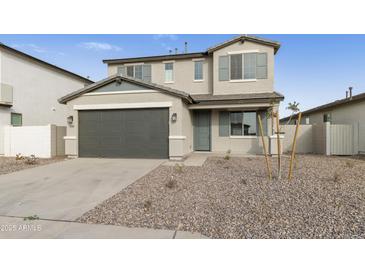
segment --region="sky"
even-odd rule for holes
[[[280,107],[280,117],[291,114],[286,108],[289,102],[295,101],[300,103],[299,108],[303,111],[313,107],[345,97],[345,92],[349,86],[353,87],[353,95],[365,92],[365,35],[291,35],[261,34],[257,36],[274,40],[281,43],[281,47],[275,57],[274,90],[283,94],[285,98]],[[195,52],[203,51],[214,45],[236,36],[236,34],[208,35],[156,34],[158,35],[0,35],[0,42],[48,62],[83,76],[88,76],[95,81],[102,79],[107,76],[106,64],[101,63],[103,59],[134,57],[167,54],[176,47],[180,53],[184,50],[184,41],[188,42],[188,52]]]

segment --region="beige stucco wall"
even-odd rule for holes
[[[245,93],[268,92],[273,92],[274,88],[274,48],[272,47],[256,43],[245,41],[244,43],[238,42],[231,45],[218,50],[213,53],[213,86],[214,94],[236,94]],[[249,51],[252,50],[257,50],[261,52],[267,52],[268,56],[268,79],[259,79],[255,81],[243,81],[239,82],[223,81],[219,81],[218,72],[219,60],[219,56],[226,55],[230,52],[241,51]]]
[[[220,94],[235,94],[246,93],[269,92],[273,92],[274,88],[274,48],[272,47],[253,42],[245,41],[244,43],[238,42],[223,48],[216,51],[212,55],[204,57],[204,64],[203,68],[204,80],[203,82],[194,82],[194,63],[192,58],[179,60],[170,60],[174,62],[174,83],[165,83],[164,78],[164,61],[145,62],[144,64],[152,64],[152,82],[168,86],[174,88],[179,89],[192,94],[205,94],[209,93]],[[237,51],[253,51],[266,52],[268,55],[268,79],[259,79],[255,81],[219,81],[218,72],[219,56],[228,54],[228,52],[234,52]],[[112,64],[108,65],[108,75],[113,75],[117,73],[117,67],[124,64],[121,63],[119,64]],[[125,64],[129,66],[134,64]]]
[[[365,100],[361,102],[356,102],[336,107],[307,115],[305,115],[309,117],[309,124],[323,124],[323,115],[328,112],[331,116],[331,124],[351,124],[358,123],[365,124]]]
[[[135,104],[142,103],[165,102],[171,102],[172,106],[169,109],[169,152],[170,158],[180,158],[191,151],[191,135],[190,112],[180,98],[162,93],[157,91],[152,94],[149,90],[148,93],[119,94],[95,95],[84,95],[68,102],[67,105],[68,111],[74,116],[74,122],[72,126],[68,125],[67,127],[66,148],[66,154],[72,156],[78,156],[78,111],[73,109],[75,105],[86,105],[109,104],[126,104],[131,103]],[[173,113],[177,113],[177,122],[172,122],[170,118]]]
[[[318,124],[312,125],[312,132],[313,130],[312,136],[313,148],[313,152],[319,154],[325,154],[326,152],[326,128],[324,123],[320,124]]]
[[[186,155],[191,152],[193,151],[193,113],[192,111],[188,109],[188,105],[184,104],[182,106],[182,132],[186,139],[184,143],[184,155]]]
[[[263,149],[261,139],[262,138],[257,136],[249,137],[223,137],[219,136],[219,110],[212,110],[212,120],[211,134],[212,146],[211,148],[213,152],[226,152],[230,149],[232,153],[247,154],[263,154]],[[268,139],[266,135],[265,141],[268,148]]]
[[[173,88],[177,89],[182,90],[191,94],[206,94],[212,92],[212,83],[213,83],[211,70],[212,66],[212,57],[208,56],[204,58],[197,58],[204,60],[203,67],[203,81],[194,81],[194,58],[179,60],[172,60],[174,63],[174,83],[165,83],[165,76],[164,69],[166,61],[152,62],[146,62],[143,64],[151,64],[152,72],[152,82],[163,85]],[[110,64],[108,67],[108,75],[113,75],[117,73],[117,67],[123,64]],[[128,66],[133,64],[125,64]]]
[[[83,81],[67,75],[31,60],[20,57],[4,50],[0,50],[0,82],[7,84],[13,87],[13,106],[10,108],[0,106],[0,154],[3,154],[3,126],[10,124],[10,113],[13,112],[21,113],[23,117],[23,126],[40,126],[50,124],[54,124],[60,126],[66,126],[66,119],[68,112],[67,107],[58,103],[58,98],[85,86]]]
[[[313,132],[312,125],[301,125],[298,131],[297,139],[296,144],[296,152],[299,153],[312,153],[314,152],[313,145]],[[284,125],[282,126],[281,127],[281,131],[285,132],[284,138],[283,141],[283,151],[284,153],[288,152],[292,150],[292,145],[296,127],[295,125]]]

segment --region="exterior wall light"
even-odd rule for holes
[[[171,117],[171,122],[176,122],[177,120],[177,113],[173,113]]]
[[[68,116],[67,119],[67,124],[71,126],[73,123],[73,116]]]

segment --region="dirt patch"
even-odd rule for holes
[[[209,158],[202,167],[183,167],[182,170],[167,166],[161,166],[79,218],[80,222],[110,224],[134,227],[144,227],[198,232],[211,238],[365,238],[365,161],[345,158],[308,155],[298,155],[294,178],[290,183],[287,179],[269,181],[267,178],[264,158],[232,158],[228,160],[221,158]],[[283,161],[283,177],[287,178],[288,156]],[[275,159],[271,159],[275,167]]]
[[[18,160],[17,161],[15,157],[0,157],[0,175],[14,172],[25,169],[32,168],[37,166],[44,165],[64,160],[68,158],[62,157],[57,157],[49,159],[43,159],[29,160],[27,161],[26,159]]]

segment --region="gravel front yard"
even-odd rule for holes
[[[25,160],[16,160],[15,157],[0,157],[0,175],[10,173],[21,170],[34,167],[51,163],[63,160],[66,158],[64,157],[58,157],[50,159],[37,159],[35,163],[36,164],[27,164]]]
[[[365,238],[365,161],[357,159],[308,155],[299,155],[294,179],[290,182],[286,180],[278,181],[268,181],[266,174],[264,157],[248,158],[232,158],[228,160],[216,157],[207,159],[203,167],[184,167],[180,169],[176,167],[161,166],[79,218],[80,222],[111,224],[135,227],[144,227],[198,232],[211,238]],[[283,177],[287,176],[288,159],[286,156],[283,160]],[[277,159],[272,159],[275,167]]]

